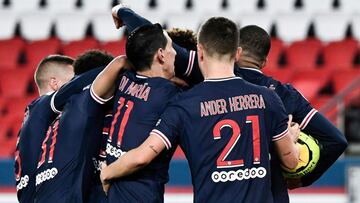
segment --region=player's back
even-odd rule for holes
[[[107,164],[111,164],[122,154],[141,145],[146,139],[160,117],[166,106],[172,97],[178,92],[178,88],[169,80],[159,77],[146,77],[138,75],[132,71],[128,71],[119,77],[114,98],[113,120],[106,149],[107,155]],[[109,191],[108,198],[109,202],[163,202],[164,185],[168,180],[168,170],[170,160],[174,151],[173,151],[163,152],[154,160],[149,165],[132,175],[119,179],[113,181]]]
[[[45,95],[38,98],[29,104],[26,109],[23,124],[20,130],[18,137],[18,141],[15,160],[15,174],[17,186],[17,193],[19,202],[33,202],[35,197],[35,173],[36,171],[38,158],[41,151],[41,144],[45,136],[47,128],[55,118],[55,114],[50,107],[51,95]]]
[[[105,110],[101,101],[97,101],[94,97],[88,85],[83,91],[70,97],[61,115],[51,125],[42,146],[43,151],[38,165],[36,185],[37,189],[37,202],[82,202],[86,201],[87,192],[89,189],[91,181],[91,176],[94,171],[94,165],[92,161],[93,154],[99,152],[99,146],[101,138]]]
[[[271,77],[264,74],[259,70],[252,68],[239,67],[235,67],[234,71],[236,75],[243,77],[247,81],[257,85],[264,86],[275,92],[279,96],[283,103],[285,108],[286,112],[293,115],[293,121],[299,123],[301,129],[304,129],[311,118],[317,111],[311,107],[310,103],[294,88],[289,84],[283,84],[279,81]],[[280,166],[281,162],[277,157],[273,157],[271,164],[273,169],[272,178],[273,185],[272,188],[274,196],[274,202],[285,203],[289,202],[287,187],[285,180],[282,174],[282,170]]]
[[[287,129],[287,125],[277,128],[276,108],[281,106],[279,98],[269,90],[249,83],[237,77],[216,80],[206,80],[187,92],[180,95],[177,101],[170,105],[182,113],[178,114],[183,127],[179,130],[180,144],[189,162],[194,188],[194,196],[195,202],[257,202],[261,203],[272,202],[269,153],[273,141],[281,137]]]

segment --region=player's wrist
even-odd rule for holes
[[[116,15],[117,16],[119,10],[122,8],[127,7],[125,5],[120,3],[120,4],[117,5],[112,8],[112,13]]]

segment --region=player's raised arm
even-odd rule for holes
[[[122,4],[119,4],[112,8],[112,15],[115,25],[117,29],[125,25],[130,33],[138,27],[143,26],[141,25],[151,24],[151,22],[135,13],[134,11],[128,8]]]
[[[297,124],[293,125],[291,124],[292,122],[292,116],[290,115],[289,117],[288,128],[281,137],[280,139],[275,141],[275,145],[279,156],[282,163],[286,168],[293,169],[298,165],[299,157],[299,150],[297,146],[296,145],[296,141],[298,136],[300,132],[299,126]]]
[[[195,50],[190,50],[186,47],[182,47],[175,43],[172,44],[177,53],[175,60],[175,68],[176,76],[181,79],[185,80],[188,84],[193,85],[203,81],[203,78],[201,73],[199,67],[197,60],[197,54]],[[119,28],[125,25],[130,32],[139,27],[146,24],[151,24],[151,22],[136,13],[122,4],[120,4],[112,8],[112,14],[114,21],[116,27]]]
[[[92,89],[93,93],[102,99],[107,99],[111,97],[114,93],[115,87],[115,82],[123,67],[127,66],[126,63],[127,63],[126,56],[122,55],[124,56],[119,56],[114,59],[110,62],[102,72],[97,76],[92,85]]]

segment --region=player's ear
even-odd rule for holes
[[[165,54],[163,49],[161,48],[159,48],[156,55],[157,55],[157,59],[159,60],[160,64],[166,63],[165,62]]]
[[[59,87],[57,79],[55,77],[51,77],[49,81],[49,85],[52,90],[55,91],[59,89]]]
[[[240,47],[238,47],[236,53],[235,57],[235,61],[238,61],[240,58],[242,52],[242,48]]]
[[[204,50],[202,45],[201,44],[197,44],[198,59],[201,61],[203,61],[204,55]]]

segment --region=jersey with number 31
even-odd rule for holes
[[[194,202],[238,202],[269,203],[273,202],[271,190],[270,161],[269,151],[274,142],[284,137],[287,133],[287,117],[282,103],[278,96],[267,88],[253,85],[238,77],[231,77],[222,79],[206,80],[190,90],[179,95],[177,99],[167,108],[161,117],[161,121],[151,133],[161,138],[167,149],[171,149],[178,140],[189,162],[194,188]]]

